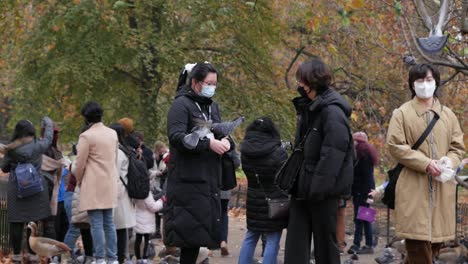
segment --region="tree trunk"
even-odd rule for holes
[[[158,56],[158,52],[152,43],[148,43],[141,46],[145,47],[139,51],[141,67],[140,87],[139,91],[140,97],[140,115],[137,121],[144,133],[147,142],[153,141],[156,137],[156,133],[159,126],[157,100],[159,92],[162,85],[160,73],[156,70],[159,62]],[[160,32],[160,24],[159,20],[161,16],[161,9],[153,8],[152,11],[152,17],[151,22],[156,34]],[[138,21],[133,12],[131,12],[129,16],[129,26],[138,34]],[[135,1],[129,1],[129,3],[133,5]]]

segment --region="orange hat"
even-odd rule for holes
[[[134,123],[132,119],[126,117],[119,120],[118,123],[122,125],[124,129],[126,135],[128,135],[132,133],[134,129],[133,130],[133,125]]]

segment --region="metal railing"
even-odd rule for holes
[[[4,253],[8,253],[10,250],[9,230],[9,226],[7,218],[7,181],[3,180],[0,179],[0,250]]]

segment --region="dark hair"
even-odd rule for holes
[[[434,94],[437,98],[437,93],[440,83],[440,74],[437,68],[434,66],[430,64],[419,64],[415,65],[410,69],[409,74],[408,82],[412,97],[416,96],[416,94],[414,90],[414,82],[419,79],[424,79],[427,75],[428,71],[431,71],[433,77],[436,83],[436,88]]]
[[[280,139],[280,133],[278,129],[274,123],[269,117],[266,116],[255,119],[247,128],[246,131],[255,131],[262,132],[267,134],[271,134],[272,138]]]
[[[89,101],[82,107],[81,111],[81,115],[85,118],[88,123],[94,123],[101,122],[103,113],[103,109],[101,107],[98,103],[93,101]]]
[[[358,160],[359,159],[363,158],[367,159],[366,158],[371,160],[375,167],[378,163],[379,159],[378,158],[378,154],[374,146],[367,142],[363,141],[357,141],[356,147],[355,147]]]
[[[196,63],[191,72],[189,74],[185,69],[185,68],[180,72],[177,88],[178,91],[182,86],[191,84],[191,80],[194,79],[199,82],[203,81],[207,76],[210,73],[216,73],[217,75],[217,72],[213,65],[209,63]]]
[[[300,65],[296,73],[296,79],[301,82],[302,82],[311,88],[311,89],[316,90],[317,94],[321,94],[328,89],[332,79],[332,74],[330,69],[327,64],[325,64],[320,58],[315,58]]]
[[[31,136],[35,138],[36,138],[36,132],[34,126],[31,121],[27,120],[19,120],[15,126],[14,132],[11,141]]]
[[[123,146],[125,146],[124,133],[124,129],[122,125],[118,123],[114,123],[109,126],[112,129],[116,131],[119,143]]]
[[[138,132],[134,132],[134,134],[135,138],[139,141],[137,142],[140,143],[144,141],[144,134],[142,132],[136,131]]]

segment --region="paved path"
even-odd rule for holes
[[[222,257],[219,250],[211,252],[214,256],[210,257],[209,264],[237,264],[239,254],[241,245],[245,235],[246,231],[245,217],[236,217],[230,216],[229,227],[229,243],[228,247],[230,252],[230,255],[226,257]],[[375,250],[375,255],[360,255],[359,263],[364,264],[376,263],[374,259],[376,256],[380,255],[383,249],[384,241],[379,241],[379,244]],[[283,235],[281,240],[281,244],[278,259],[280,260],[278,264],[283,264],[284,252],[284,244],[286,235],[286,231],[283,231]],[[255,258],[260,259],[261,249],[261,242],[258,242],[255,254]],[[343,262],[351,257],[350,255],[346,254],[341,258]],[[349,246],[352,242],[352,237],[347,235],[347,240]],[[158,244],[157,251],[158,251],[160,243],[159,241]],[[159,263],[156,260],[155,263]]]

